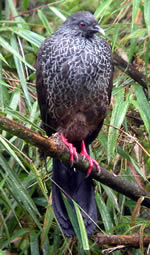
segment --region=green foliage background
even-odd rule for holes
[[[12,0],[8,0],[0,3],[0,113],[38,132],[40,124],[40,115],[36,97],[35,80],[35,64],[37,51],[42,41],[47,37],[71,14],[80,10],[88,10],[92,11],[106,32],[106,37],[113,50],[117,52],[146,76],[147,86],[145,90],[137,83],[123,72],[115,68],[114,85],[110,109],[102,130],[92,146],[92,156],[96,158],[100,164],[109,170],[114,170],[114,172],[130,182],[136,183],[145,189],[149,191],[150,159],[150,104],[149,83],[150,71],[149,58],[150,38],[150,0],[143,0],[105,0],[82,1],[78,0],[50,1],[45,2],[46,6],[42,6],[43,1],[33,1],[29,0],[17,1],[17,8]],[[37,149],[1,129],[0,140],[0,254],[38,255],[59,254],[101,254],[102,248],[98,247],[92,238],[87,238],[77,205],[77,221],[81,224],[77,240],[68,239],[63,236],[56,221],[51,204],[51,186],[52,164],[51,159],[48,160],[47,171],[44,164],[39,157]],[[148,209],[140,208],[140,214],[133,213],[135,203],[124,196],[99,183],[95,182],[95,192],[99,216],[97,232],[101,232],[109,234],[130,234],[136,232],[145,233],[149,232],[149,222],[147,218],[150,214]],[[132,249],[132,251],[116,251],[112,254],[144,254],[142,247],[140,250]],[[72,213],[66,200],[66,205],[71,217]],[[23,16],[21,14],[27,11]]]

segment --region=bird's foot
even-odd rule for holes
[[[99,173],[100,173],[101,170],[99,165],[97,161],[92,158],[88,153],[86,149],[86,147],[84,141],[82,141],[81,146],[81,151],[80,155],[82,155],[89,160],[89,167],[87,175],[88,177],[91,173],[94,165],[95,164]]]
[[[78,159],[78,154],[76,148],[72,145],[74,144],[69,143],[65,137],[63,135],[59,134],[59,136],[64,143],[68,148],[70,153],[70,157],[71,167],[73,165],[74,159],[75,157],[77,161]]]

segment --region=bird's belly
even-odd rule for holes
[[[74,111],[72,110],[69,112],[68,110],[68,115],[62,117],[61,120],[59,118],[59,125],[57,129],[57,131],[61,133],[67,138],[69,142],[75,142],[84,140],[96,130],[100,122],[105,118],[107,110],[107,105],[104,105],[100,107],[98,107],[94,105],[94,106],[86,108],[82,106],[78,112],[74,107]]]
[[[49,115],[51,119],[51,127],[55,130],[61,133],[71,142],[84,140],[96,130],[100,122],[104,119],[106,115],[107,109],[109,103],[108,96],[105,89],[101,85],[100,87],[96,84],[92,88],[85,83],[81,85],[76,84],[76,89],[74,90],[73,86],[67,87],[63,87],[63,93],[59,93],[59,89],[58,88],[57,93],[54,91],[53,95],[50,99],[48,107],[49,109]]]

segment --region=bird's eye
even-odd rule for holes
[[[80,22],[80,27],[83,28],[87,25],[83,22]]]

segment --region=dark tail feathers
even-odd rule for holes
[[[84,173],[77,171],[73,171],[75,170],[64,163],[54,158],[53,163],[53,180],[73,199],[80,205],[83,210],[85,210],[88,215],[96,222],[97,220],[97,213],[95,197],[94,192],[93,182],[91,178],[90,177],[86,178]],[[58,187],[53,183],[52,186],[52,194],[53,208],[57,219],[65,235],[69,237],[70,236],[74,236],[75,234],[67,214],[66,210],[60,191]],[[94,230],[95,230],[95,224],[91,221],[89,217],[82,213],[84,220],[85,225],[87,232],[88,235],[92,235]]]

